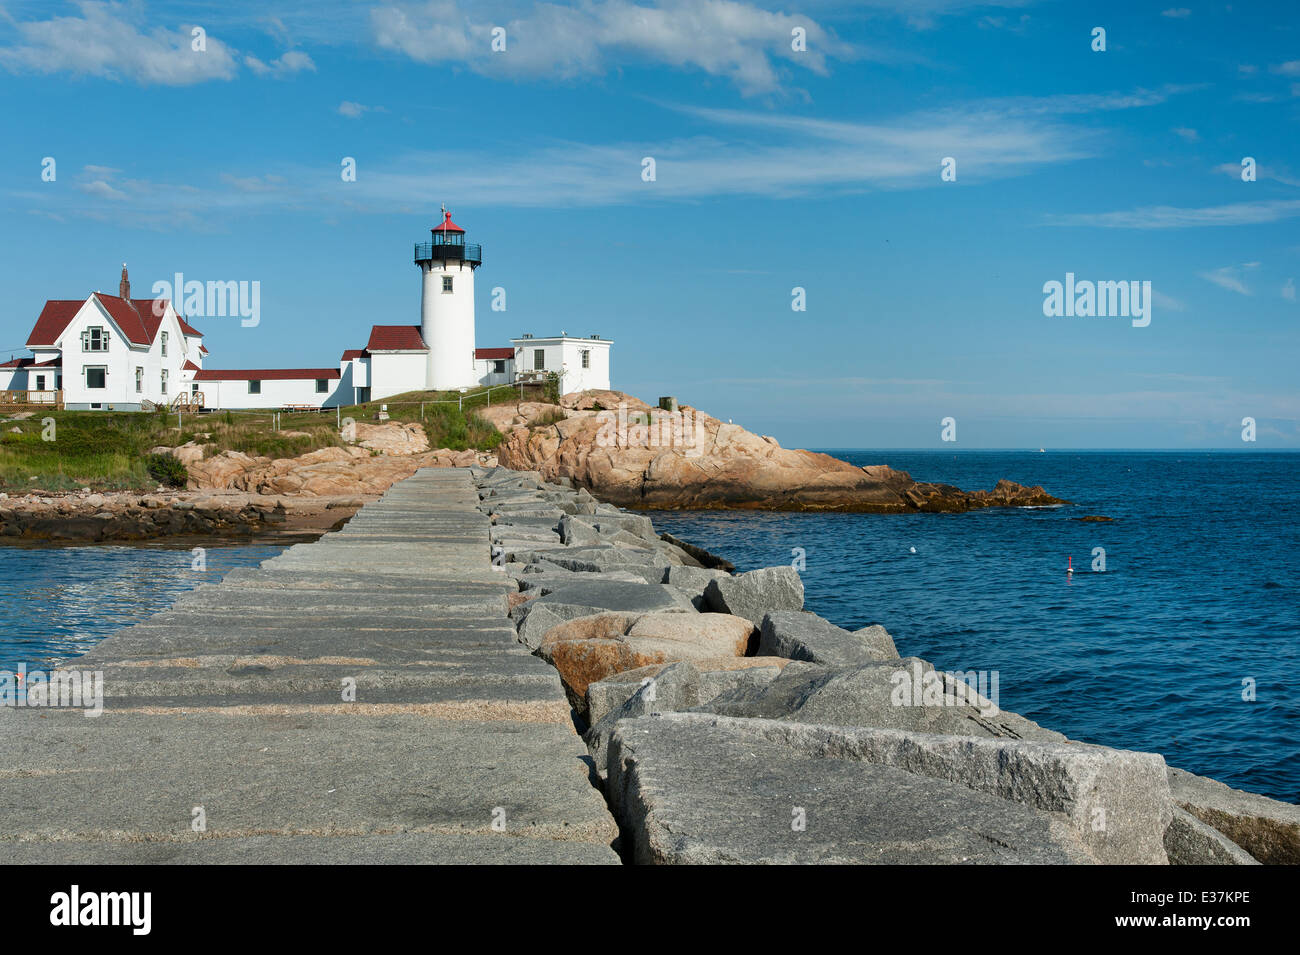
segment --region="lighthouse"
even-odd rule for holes
[[[425,387],[432,390],[451,390],[474,385],[477,379],[475,369],[475,331],[474,272],[481,264],[481,245],[467,243],[465,230],[452,221],[451,213],[443,206],[443,222],[432,229],[432,242],[415,244],[414,260],[421,271],[422,284],[421,307],[421,334],[427,349]]]

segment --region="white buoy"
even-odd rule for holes
[[[916,549],[914,546],[910,548],[910,553],[916,554]]]

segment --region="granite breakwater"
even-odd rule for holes
[[[901,653],[880,625],[848,632],[803,609],[803,583],[789,566],[734,574],[709,555],[660,536],[650,521],[535,473],[476,467],[421,470],[360,510],[343,528],[187,594],[173,606],[65,663],[51,689],[93,670],[104,699],[98,716],[50,696],[0,708],[0,841],[11,842],[9,858],[60,862],[951,863],[1255,864],[1300,862],[1300,808],[1170,768],[1161,756],[1076,742],[996,705],[983,686]]]

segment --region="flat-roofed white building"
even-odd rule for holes
[[[563,332],[558,337],[536,337],[528,335],[512,340],[515,350],[515,364],[518,376],[524,380],[539,379],[552,372],[559,374],[562,394],[588,390],[609,390],[611,386],[610,369],[610,348],[614,341],[595,335],[584,338],[567,336]]]
[[[265,410],[330,408],[353,403],[352,395],[340,386],[341,372],[334,368],[304,368],[300,369],[280,369],[200,370],[194,374],[194,385],[203,394],[205,407],[216,409],[261,409]]]

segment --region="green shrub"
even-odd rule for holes
[[[171,487],[182,488],[188,483],[188,471],[184,464],[171,453],[150,453],[145,460],[146,467],[151,477],[160,483]]]

